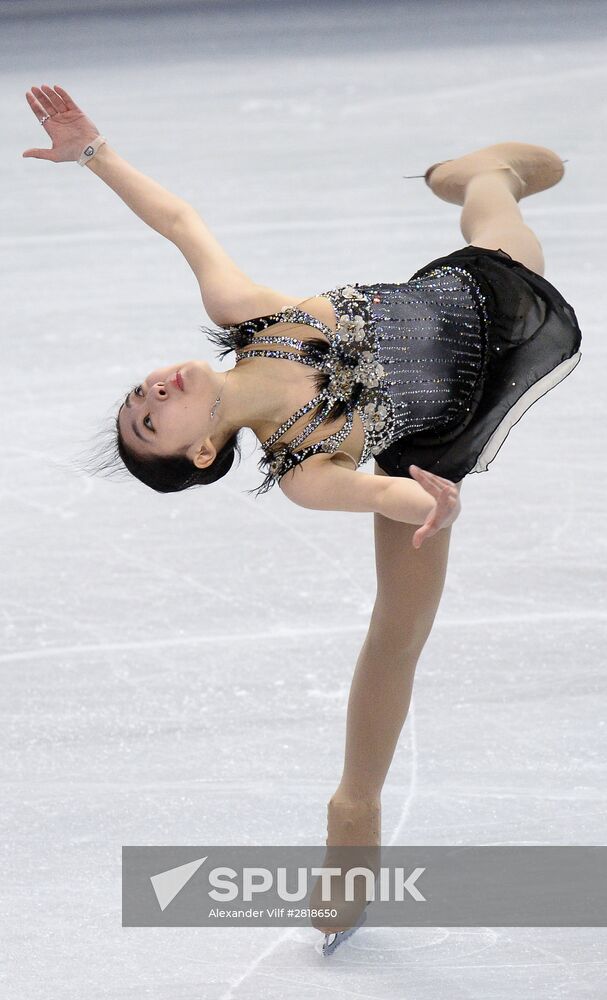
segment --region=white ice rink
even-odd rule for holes
[[[162,11],[114,1],[113,12],[65,14],[68,3],[0,3],[2,350],[2,830],[3,995],[9,1000],[345,1000],[352,997],[379,1000],[598,1000],[606,995],[607,930],[587,928],[364,928],[327,961],[317,951],[321,936],[311,929],[151,929],[121,927],[121,847],[126,844],[322,844],[327,801],[340,778],[347,693],[374,600],[372,516],[304,510],[275,490],[257,500],[243,492],[260,483],[254,437],[248,432],[239,469],[209,488],[161,497],[137,482],[92,478],[79,471],[130,385],[158,366],[197,356],[226,369],[197,328],[208,321],[194,276],[178,250],[147,227],[89,169],[20,157],[26,147],[50,144],[24,99],[31,85],[58,83],[68,89],[123,158],[193,204],[234,259],[254,280],[304,298],[348,282],[405,281],[423,264],[464,245],[457,208],[435,198],[422,181],[401,179],[477,147],[510,139],[554,147],[567,162],[564,182],[520,205],[545,246],[546,276],[575,308],[583,335],[581,363],[567,380],[533,406],[511,433],[488,473],[466,478],[442,603],[418,668],[412,706],[384,792],[384,844],[603,844],[606,824],[605,501],[607,8],[602,2],[236,3],[164,4]]]

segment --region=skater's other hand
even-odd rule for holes
[[[435,500],[435,506],[422,526],[414,533],[412,543],[414,548],[420,548],[425,539],[435,534],[440,530],[452,524],[461,512],[461,503],[457,486],[451,481],[421,469],[414,465],[410,465],[409,470],[412,476]]]
[[[52,149],[32,148],[23,152],[22,157],[32,157],[59,162],[77,161],[83,150],[100,132],[65,90],[57,85],[53,88],[43,84],[41,88],[35,86],[25,95],[29,105],[38,121],[46,115],[51,115],[42,125],[52,141]]]

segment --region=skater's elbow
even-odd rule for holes
[[[285,474],[280,481],[280,488],[285,495],[297,505],[311,509],[378,513],[382,504],[382,496],[387,488],[386,477],[354,471],[336,463],[326,454],[311,457]]]

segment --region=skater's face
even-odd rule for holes
[[[211,431],[210,411],[215,400],[216,380],[214,371],[206,361],[191,360],[154,370],[139,384],[129,391],[118,413],[118,425],[122,439],[128,450],[141,459],[159,457],[184,457],[192,460]]]

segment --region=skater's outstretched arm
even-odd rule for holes
[[[299,302],[297,298],[257,284],[235,264],[216,239],[191,204],[139,171],[119,155],[106,141],[85,165],[110,187],[142,221],[177,246],[188,262],[198,281],[205,310],[214,324],[227,325]],[[63,87],[43,85],[25,93],[28,103],[39,121],[46,116],[43,126],[52,141],[52,149],[32,148],[25,151],[22,156],[49,160],[56,163],[77,161],[87,145],[101,133]]]

